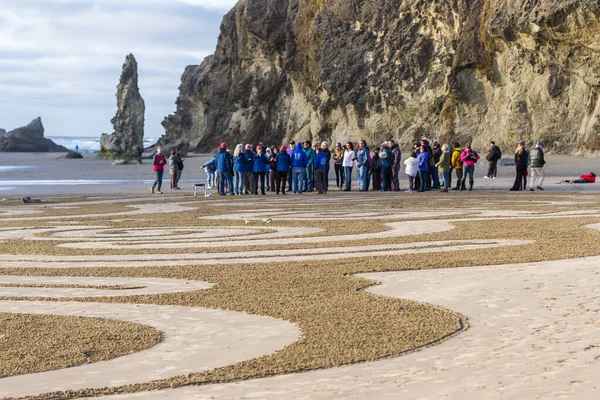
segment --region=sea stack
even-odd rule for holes
[[[26,126],[21,127],[0,136],[0,151],[5,152],[69,152],[67,148],[56,144],[51,140],[44,137],[44,129],[40,116],[31,122]]]
[[[111,159],[131,161],[132,162],[140,161],[143,150],[144,122],[145,114],[145,103],[139,92],[138,81],[138,65],[134,56],[130,53],[126,58],[118,86],[116,95],[117,99],[117,112],[115,116],[111,121],[114,128],[114,133],[110,135],[106,134],[102,134],[100,141],[101,148],[100,157]]]
[[[167,134],[160,140],[164,146],[189,141],[191,151],[214,150],[220,142],[281,144],[293,139],[331,142],[366,139],[370,145],[394,137],[405,146],[424,136],[439,139],[444,143],[472,143],[474,148],[484,152],[491,139],[506,149],[513,149],[522,137],[530,145],[542,138],[551,152],[571,154],[600,152],[600,5],[597,0],[549,0],[527,1],[491,0],[450,1],[412,0],[349,1],[345,0],[242,0],[224,17],[216,52],[199,65],[187,67],[182,77],[176,112],[163,121]]]

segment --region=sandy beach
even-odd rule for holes
[[[145,154],[142,165],[113,166],[111,161],[97,159],[95,154],[91,153],[84,154],[84,159],[74,160],[63,159],[61,153],[16,153],[4,158],[0,161],[0,197],[24,196],[122,194],[142,194],[147,192],[148,186],[155,179],[149,154]],[[588,172],[600,172],[600,159],[569,156],[547,155],[545,190],[551,191],[590,191],[600,190],[600,185],[556,185],[562,179],[576,178]],[[476,166],[475,179],[475,190],[497,191],[508,190],[512,185],[515,175],[515,167],[510,166],[499,167],[497,180],[484,180],[483,176],[487,173],[487,162],[483,160]],[[185,160],[185,166],[180,185],[183,190],[177,193],[189,193],[193,191],[192,184],[205,182],[206,176],[201,166],[213,156],[206,154],[189,154]],[[164,193],[169,194],[168,173],[166,171],[163,185]],[[407,188],[406,174],[401,172],[401,186]],[[330,181],[335,179],[334,171],[330,171]],[[356,179],[356,171],[352,178]]]

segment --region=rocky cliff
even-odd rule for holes
[[[0,136],[0,151],[7,152],[68,152],[69,150],[62,146],[56,144],[51,140],[44,137],[44,128],[40,116],[26,126],[18,128],[5,134]]]
[[[110,135],[106,134],[102,134],[100,141],[101,149],[100,156],[107,158],[140,158],[143,151],[144,121],[145,115],[145,103],[139,92],[138,81],[138,64],[133,55],[129,54],[126,58],[118,86],[116,95],[117,99],[117,112],[115,116],[111,121],[114,128],[114,133]]]
[[[563,153],[589,153],[600,150],[600,8],[598,0],[242,0],[224,17],[216,52],[199,66],[188,66],[183,74],[176,113],[163,121],[166,133],[160,142],[197,150],[214,149],[220,141],[281,143],[291,139],[307,138],[334,142],[364,138],[374,143],[390,137],[398,137],[404,146],[422,136],[437,137],[444,142],[472,142],[479,150],[491,139],[505,148],[514,148],[516,141],[522,137],[531,143],[541,138],[547,142],[547,149]]]
[[[6,135],[6,130],[5,130],[1,128],[0,129],[0,136],[4,136],[5,133]]]

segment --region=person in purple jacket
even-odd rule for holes
[[[417,158],[418,162],[418,172],[420,180],[420,189],[417,191],[425,192],[427,187],[427,183],[429,172],[429,160],[430,154],[426,149],[425,145],[421,145],[419,149],[419,153]]]

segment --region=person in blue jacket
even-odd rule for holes
[[[217,163],[216,158],[213,158],[205,163],[202,167],[207,175],[207,185],[208,189],[210,189],[214,187],[216,187],[215,176],[216,175]]]
[[[368,173],[369,169],[369,165],[371,160],[370,151],[365,140],[361,140],[358,145],[358,149],[356,152],[356,160],[358,179],[359,187],[358,191],[368,191],[369,181],[369,177]]]
[[[234,193],[239,196],[244,195],[244,191],[243,188],[244,184],[245,174],[244,170],[246,165],[246,156],[243,151],[243,144],[238,144],[235,149],[233,157],[234,161]]]
[[[261,193],[262,195],[266,195],[265,190],[265,175],[268,162],[268,158],[263,152],[263,148],[259,145],[257,148],[257,152],[254,156],[253,161],[253,168],[252,170],[254,182],[253,193],[254,195],[258,195],[258,184],[260,179]]]
[[[319,194],[326,194],[327,190],[327,181],[326,176],[328,164],[327,155],[322,148],[318,147],[316,150],[316,156],[314,162],[314,177],[316,189]]]
[[[278,196],[281,190],[282,195],[286,195],[286,186],[288,171],[291,165],[291,158],[287,151],[287,148],[284,144],[277,155],[277,165],[276,188],[276,192]]]
[[[379,161],[378,161],[381,172],[381,187],[380,192],[385,192],[391,190],[391,184],[392,180],[391,178],[392,170],[393,156],[388,144],[384,142],[381,146],[381,149],[379,153]]]
[[[292,156],[292,190],[294,194],[302,194],[304,179],[305,171],[308,164],[308,157],[302,146],[297,144],[294,149]]]
[[[227,145],[224,141],[220,147],[219,151],[216,156],[217,160],[217,170],[220,176],[220,180],[219,191],[220,195],[225,195],[225,185],[227,184],[228,191],[231,195],[235,195],[233,191],[233,181],[232,177],[233,167],[233,162],[231,154],[227,150]]]
[[[425,192],[427,188],[427,182],[429,174],[429,162],[430,154],[424,145],[421,145],[419,151],[418,158],[417,156],[418,164],[418,170],[420,181],[420,191]]]

